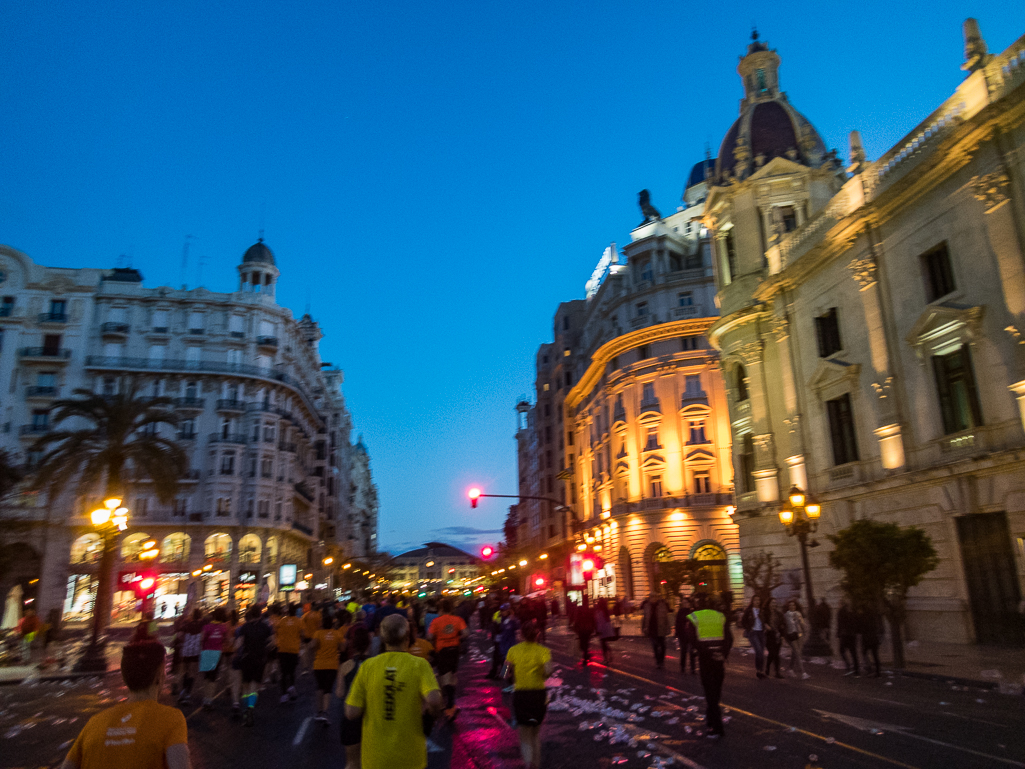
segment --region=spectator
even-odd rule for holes
[[[93,716],[87,723],[73,744],[62,765],[62,769],[106,769],[110,767],[166,767],[170,769],[190,769],[190,762],[187,741],[187,725],[181,710],[160,704],[157,700],[165,678],[165,649],[161,643],[150,641],[126,646],[122,649],[121,675],[129,691],[128,699]]]
[[[755,653],[755,659],[756,675],[759,680],[767,676],[763,671],[765,644],[765,617],[762,607],[762,597],[756,593],[752,598],[749,605],[742,615],[741,624],[745,635]]]
[[[665,600],[653,591],[642,604],[642,634],[648,637],[651,643],[657,667],[663,669],[666,651],[666,637],[669,633],[669,607]]]
[[[577,636],[581,654],[581,666],[587,666],[590,661],[590,641],[595,631],[595,620],[594,613],[589,604],[589,597],[584,595],[582,599],[582,605],[572,613],[570,621],[573,629]],[[574,605],[571,600],[570,605]]]
[[[861,655],[867,669],[869,665],[869,654],[873,658],[874,668],[873,677],[880,677],[879,647],[881,631],[879,614],[870,607],[866,606],[858,612],[857,625],[861,635]]]
[[[603,656],[603,660],[606,665],[611,665],[613,661],[613,656],[610,643],[616,639],[616,629],[613,624],[607,598],[601,597],[596,602],[594,610],[594,625],[596,634],[600,642]]]
[[[379,627],[385,650],[376,657],[368,659],[361,664],[346,698],[345,715],[348,720],[362,719],[361,742],[361,769],[424,769],[427,765],[427,747],[423,728],[422,711],[425,704],[431,716],[439,716],[443,706],[441,692],[428,662],[407,653],[408,623],[404,617],[393,616],[384,618]]]
[[[787,604],[787,610],[784,615],[785,623],[785,638],[791,649],[791,657],[788,675],[796,676],[799,670],[801,679],[807,679],[811,677],[804,669],[802,653],[806,632],[806,624],[799,604],[796,599],[790,599]]]
[[[695,674],[697,667],[697,647],[689,630],[690,623],[688,617],[694,610],[693,603],[689,597],[682,596],[675,619],[674,628],[680,651],[680,668],[681,674],[686,673],[686,666],[689,657],[690,665],[690,673]]]
[[[839,652],[844,662],[846,669],[846,676],[860,676],[860,669],[857,649],[858,617],[852,608],[849,599],[844,597],[837,612],[837,635],[839,643]]]

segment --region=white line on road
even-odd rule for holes
[[[312,720],[312,716],[307,716],[301,725],[293,741],[293,747],[300,745],[304,738],[306,732]]]

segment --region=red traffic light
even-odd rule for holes
[[[582,568],[584,572],[590,572],[594,570],[594,560],[588,559],[583,561]]]
[[[535,580],[535,586],[539,587],[543,587],[543,586],[545,582],[543,578],[539,577]]]
[[[494,554],[494,549],[491,545],[486,545],[481,548],[481,554],[482,558],[487,559],[491,558]]]
[[[468,496],[471,502],[471,507],[476,508],[479,499],[482,494],[481,490],[475,487],[468,490]]]

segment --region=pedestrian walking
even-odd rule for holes
[[[861,653],[866,669],[869,669],[869,655],[871,655],[874,665],[874,672],[873,677],[880,677],[879,647],[880,643],[881,627],[879,615],[872,607],[864,606],[858,613],[857,625],[861,636]]]
[[[513,681],[513,710],[516,720],[522,756],[527,769],[539,769],[541,762],[540,728],[546,714],[546,692],[545,683],[553,669],[550,650],[538,642],[539,629],[535,621],[529,621],[521,629],[522,641],[511,648],[506,657],[509,668],[508,677]]]
[[[446,716],[451,720],[457,716],[458,712],[456,705],[457,672],[458,668],[460,644],[468,631],[466,624],[461,617],[454,614],[451,599],[445,598],[439,604],[440,613],[431,623],[428,630],[428,641],[434,645],[436,663],[446,710]]]
[[[601,596],[596,602],[594,610],[594,621],[595,633],[599,639],[603,656],[603,660],[606,665],[611,665],[613,661],[612,649],[610,645],[616,638],[616,629],[613,623],[607,599]]]
[[[195,608],[192,612],[192,619],[183,625],[182,632],[181,657],[181,684],[178,705],[183,706],[191,705],[191,692],[198,670],[200,654],[202,649],[203,615],[201,609]]]
[[[696,603],[698,609],[689,616],[694,640],[697,646],[700,668],[700,677],[706,700],[706,724],[708,732],[706,736],[711,739],[720,739],[724,732],[720,701],[725,672],[725,662],[732,647],[733,638],[725,615],[711,606],[705,596],[699,594]]]
[[[422,712],[424,707],[435,717],[441,714],[443,706],[442,696],[433,672],[426,661],[408,653],[408,623],[404,617],[395,615],[384,618],[379,628],[384,647],[383,653],[361,662],[346,699],[345,714],[348,720],[362,720],[360,756],[362,769],[425,769],[427,762],[426,737],[423,732]]]
[[[237,666],[241,674],[243,713],[243,724],[248,727],[255,726],[255,710],[259,688],[262,683],[268,648],[273,644],[273,634],[269,625],[261,620],[261,611],[255,604],[247,610],[244,623],[235,631],[239,642],[235,654]]]
[[[787,604],[787,610],[784,615],[785,623],[785,639],[790,647],[791,653],[790,665],[787,674],[793,677],[799,674],[802,679],[807,679],[811,677],[804,669],[802,653],[807,626],[799,604],[796,599],[790,599]]]
[[[334,619],[325,611],[322,616],[322,627],[316,631],[311,642],[311,653],[313,657],[313,672],[318,691],[318,711],[315,719],[326,726],[329,722],[327,711],[330,705],[331,694],[335,687],[341,652],[344,648],[344,634],[336,628]]]
[[[571,621],[572,629],[577,635],[581,656],[581,666],[587,666],[590,662],[590,641],[595,631],[595,619],[593,609],[589,606],[589,598],[585,595],[582,600],[582,604],[573,612]]]
[[[642,604],[642,634],[648,637],[651,643],[657,667],[663,669],[666,651],[666,637],[669,633],[669,607],[665,600],[653,591]]]
[[[279,702],[284,703],[295,700],[297,696],[295,684],[301,646],[302,632],[300,620],[297,615],[298,605],[291,602],[287,607],[286,614],[279,620],[275,629],[275,638],[277,646],[277,655],[280,675],[279,680],[281,695]]]
[[[829,645],[831,638],[830,634],[832,622],[832,610],[825,598],[823,597],[811,612],[812,615],[813,637]]]
[[[778,607],[778,601],[770,595],[765,604],[765,617],[764,621],[765,627],[766,655],[765,675],[769,675],[774,664],[775,666],[775,678],[783,678],[780,668],[780,652],[784,640],[785,626],[785,619]]]
[[[91,717],[71,747],[62,765],[62,769],[108,769],[112,767],[190,769],[186,722],[181,710],[160,704],[158,700],[165,678],[165,648],[158,641],[127,644],[122,650],[121,667],[122,678],[129,691],[127,700],[110,707]]]
[[[690,663],[690,673],[694,675],[697,671],[697,649],[693,635],[689,630],[690,624],[688,617],[695,609],[690,597],[682,596],[675,619],[674,628],[680,651],[679,657],[681,673],[686,673],[686,669],[688,658]]]
[[[859,619],[848,598],[843,597],[837,612],[837,636],[839,644],[839,653],[844,662],[846,669],[845,676],[860,676],[860,669],[857,649],[858,623]]]
[[[765,628],[764,613],[762,609],[762,600],[760,595],[755,594],[741,617],[741,627],[755,654],[756,678],[761,679],[767,677],[763,670],[765,651]]]
[[[203,708],[209,711],[212,707],[216,692],[217,679],[220,668],[224,645],[229,629],[227,622],[227,611],[222,607],[218,607],[212,612],[211,621],[204,625],[202,633],[199,670],[204,675],[206,691],[203,701]]]

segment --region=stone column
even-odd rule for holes
[[[889,355],[883,320],[882,305],[878,283],[878,265],[871,245],[865,257],[853,259],[848,266],[858,284],[865,317],[865,326],[868,337],[874,376],[871,386],[876,396],[873,405],[876,427],[874,432],[879,442],[881,462],[884,469],[895,470],[905,465],[905,456],[898,410],[893,389],[894,377],[890,372]]]
[[[775,463],[775,448],[769,417],[763,351],[763,341],[759,339],[741,346],[732,351],[743,361],[748,382],[748,392],[751,405],[751,420],[755,450],[755,467],[754,476],[759,502],[773,502],[779,500],[778,477],[778,469]]]

